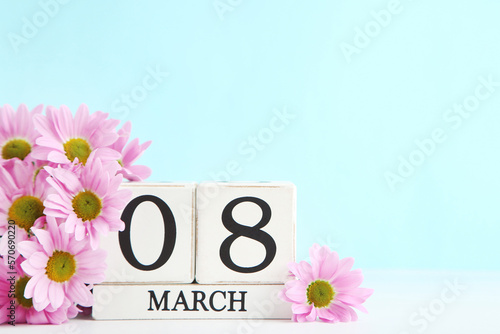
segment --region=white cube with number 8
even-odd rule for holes
[[[124,210],[121,217],[125,224],[125,231],[111,233],[106,237],[101,238],[101,247],[108,252],[107,262],[108,266],[104,283],[191,283],[194,279],[194,262],[195,256],[194,249],[195,193],[196,183],[163,183],[159,184],[139,183],[125,183],[120,187],[132,190],[133,197]]]
[[[296,189],[292,183],[276,182],[242,183],[209,182],[198,185],[197,189],[196,282],[203,284],[240,283],[256,284],[267,283],[284,283],[288,272],[287,263],[295,260]]]

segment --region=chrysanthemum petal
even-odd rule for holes
[[[49,257],[43,252],[37,252],[33,254],[26,261],[36,270],[40,270],[46,267],[47,262]],[[25,271],[31,275],[32,275],[30,272],[25,269]]]
[[[43,270],[33,267],[34,266],[30,264],[29,261],[24,261],[22,264],[23,271],[30,275],[30,276],[34,276],[39,274],[43,274]]]
[[[360,269],[356,269],[342,276],[336,278],[332,280],[332,283],[337,290],[340,291],[344,291],[347,289],[357,288],[362,282],[363,280],[363,275],[361,270]]]
[[[362,304],[365,300],[366,299],[362,298],[348,294],[342,293],[337,293],[335,296],[335,298],[339,300],[348,305],[353,306],[358,304]]]
[[[40,280],[44,277],[44,273],[39,273],[41,274],[37,274],[30,278],[30,279],[26,285],[25,288],[24,294],[25,298],[32,298],[34,293],[34,289]],[[26,261],[21,265],[24,271],[29,274],[25,269],[25,266],[27,262]]]
[[[150,177],[152,173],[152,169],[147,166],[143,165],[135,165],[124,168],[123,168],[120,173],[122,173],[127,180],[138,182],[143,181]]]
[[[98,148],[100,149],[96,149],[96,157],[97,157],[102,160],[107,161],[111,161],[120,159],[120,155],[119,152],[109,148]]]
[[[67,294],[70,298],[72,300],[83,306],[93,306],[88,304],[91,299],[91,295],[90,293],[81,280],[76,277],[68,283],[67,290]]]
[[[328,308],[321,308],[317,310],[317,311],[319,319],[326,322],[333,322],[338,321],[338,318],[335,313],[334,313]]]
[[[311,307],[311,312],[306,316],[306,320],[309,321],[315,321],[317,318],[317,309],[313,307],[312,309]]]
[[[305,322],[309,321],[307,319],[308,314],[294,314],[293,319],[295,321],[301,323],[301,322]]]
[[[38,304],[41,306],[43,305],[44,307],[49,304],[48,294],[48,290],[50,282],[50,280],[46,277],[41,277],[34,289],[33,298],[33,302],[34,304]],[[42,309],[38,308],[36,309],[40,310]]]
[[[75,232],[76,227],[78,223],[81,223],[81,219],[78,219],[76,215],[72,212],[66,216],[67,218],[65,224],[65,230],[67,233],[71,233]]]
[[[296,303],[298,303],[302,304],[306,302],[307,298],[305,289],[301,287],[293,287],[286,290],[285,293],[288,298],[292,300]]]
[[[295,303],[293,304],[292,305],[292,311],[296,314],[308,314],[310,313],[313,306],[311,305]]]
[[[51,254],[54,250],[54,245],[50,233],[44,230],[40,229],[36,229],[36,233],[35,233],[38,240],[44,249],[47,254]],[[42,253],[37,253],[40,254]]]
[[[48,296],[52,306],[56,309],[60,307],[63,303],[65,297],[64,290],[62,284],[54,281],[50,281],[48,288]]]
[[[30,241],[22,241],[24,242],[20,242],[17,246],[20,253],[26,258],[30,258],[34,253],[42,251],[43,248],[39,243]]]
[[[351,269],[354,263],[354,258],[350,257],[346,257],[348,258],[344,258],[339,261],[338,268],[337,270],[331,278],[331,280],[333,280],[338,277],[339,277],[349,272]]]
[[[338,303],[332,303],[329,308],[330,312],[335,314],[340,322],[347,322],[351,320],[351,314],[348,310],[348,306],[343,306],[342,304]]]
[[[304,261],[302,261],[298,263],[290,262],[288,265],[289,270],[297,277],[305,281],[309,281],[310,282],[314,280],[312,273],[312,268],[310,264]]]
[[[75,239],[78,241],[80,241],[84,239],[86,235],[86,230],[84,225],[82,224],[84,223],[78,223],[75,227],[75,232],[74,230],[75,235]]]

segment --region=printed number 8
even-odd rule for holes
[[[254,273],[262,270],[271,264],[276,254],[276,244],[273,238],[267,232],[260,230],[269,223],[271,218],[271,209],[269,205],[261,199],[254,197],[242,197],[232,200],[224,209],[222,215],[222,220],[223,224],[232,234],[223,241],[220,248],[220,259],[229,269],[241,273]],[[233,242],[240,237],[247,237],[261,243],[266,248],[266,255],[264,260],[258,265],[251,267],[241,267],[234,263],[230,255],[230,248]],[[244,202],[250,202],[259,206],[262,211],[262,217],[259,223],[252,227],[238,224],[233,218],[232,213],[235,207],[239,204]]]

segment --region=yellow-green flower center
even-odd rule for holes
[[[31,196],[23,196],[14,201],[9,209],[8,214],[8,219],[14,221],[17,226],[24,229],[28,232],[33,225],[36,220],[43,215],[44,207],[42,202],[39,198]]]
[[[46,274],[49,279],[53,281],[61,283],[69,280],[74,274],[76,270],[76,263],[73,255],[67,252],[56,250],[49,259],[47,263],[46,270]]]
[[[101,213],[102,205],[100,198],[96,194],[91,191],[86,190],[80,192],[73,198],[72,203],[73,208],[76,215],[84,221],[89,221],[95,219]]]
[[[314,307],[319,308],[326,307],[330,305],[334,298],[335,294],[332,286],[329,282],[321,280],[316,280],[309,285],[307,289],[307,300],[309,305],[314,304]]]
[[[30,277],[26,276],[22,276],[24,277],[19,278],[16,283],[15,286],[15,296],[17,300],[18,304],[28,309],[32,307],[33,303],[31,298],[27,299],[24,297],[24,293],[26,285],[30,279]]]
[[[73,162],[75,158],[78,158],[81,163],[85,165],[89,156],[92,151],[89,143],[85,140],[81,138],[75,138],[70,140],[63,144],[64,150],[68,159]]]
[[[22,160],[31,152],[31,146],[26,140],[22,139],[10,139],[2,148],[2,158],[6,160],[11,159],[16,157]]]

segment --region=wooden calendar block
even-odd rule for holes
[[[93,317],[98,320],[136,320],[159,319],[245,319],[257,323],[263,319],[290,319],[292,315],[291,306],[278,298],[278,292],[283,289],[284,285],[208,285],[190,284],[164,285],[104,284],[95,286],[93,292],[94,296]]]
[[[282,283],[286,280],[288,271],[287,266],[288,262],[295,261],[296,188],[292,183],[276,182],[246,183],[217,183],[201,183],[197,189],[197,221],[196,282],[204,284],[239,283],[257,284]]]
[[[144,283],[158,282],[169,283],[192,283],[194,278],[195,243],[194,239],[195,205],[195,183],[125,183],[121,187],[129,189],[133,192],[132,199],[122,213],[122,220],[126,223],[125,231],[111,233],[101,239],[101,247],[108,252],[106,278],[104,282],[113,283],[121,282]]]

